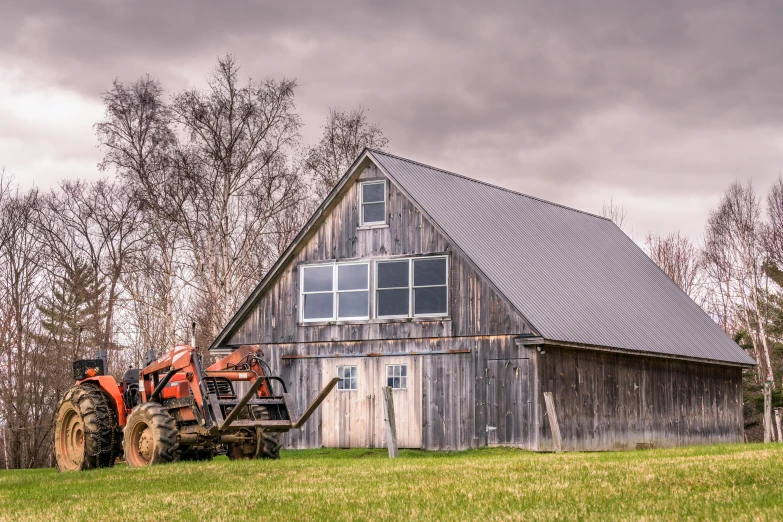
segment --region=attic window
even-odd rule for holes
[[[364,182],[360,184],[360,206],[361,210],[360,225],[364,226],[377,225],[386,225],[386,180],[378,181]]]

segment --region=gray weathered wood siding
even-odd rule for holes
[[[320,391],[325,381],[324,361],[370,354],[393,365],[397,353],[413,359],[421,380],[421,410],[413,409],[421,423],[421,444],[424,449],[451,450],[500,445],[547,451],[553,448],[542,392],[552,391],[566,450],[606,450],[635,448],[638,443],[665,446],[742,440],[742,389],[740,368],[582,349],[547,346],[544,354],[521,344],[518,335],[536,333],[496,289],[392,182],[387,182],[389,226],[378,228],[359,227],[359,185],[354,182],[334,204],[232,335],[227,345],[261,344],[273,372],[284,379],[298,408],[305,408]],[[299,273],[301,265],[328,261],[373,260],[428,254],[449,254],[449,317],[433,319],[385,320],[301,324],[298,319]],[[310,448],[322,446],[322,414],[318,409],[303,429],[284,436],[288,448]],[[374,403],[361,403],[365,396],[380,398],[381,378],[376,378],[377,393],[355,395],[345,413],[373,411]],[[372,164],[359,175],[360,180],[384,178]],[[457,350],[470,353],[428,354]],[[372,426],[371,418],[357,426]],[[370,294],[370,308],[374,309],[374,296]]]
[[[552,392],[565,450],[580,451],[634,449],[638,444],[665,447],[699,444],[741,442],[743,437],[742,388],[742,368],[735,367],[582,349],[547,346],[544,354],[537,357],[539,388],[538,409],[540,413],[540,451],[553,450],[550,427],[543,399],[543,392]]]
[[[324,382],[321,370],[323,359],[284,359],[280,357],[323,355],[346,357],[353,355],[377,354],[393,365],[397,357],[391,356],[383,357],[384,353],[414,352],[421,353],[452,350],[471,350],[462,354],[418,355],[422,374],[422,446],[427,449],[442,450],[457,450],[496,444],[509,445],[532,449],[529,444],[531,407],[520,391],[527,390],[532,377],[526,372],[530,349],[518,346],[514,335],[454,338],[401,339],[349,342],[298,343],[267,345],[264,350],[273,372],[281,376],[292,393],[295,403],[302,409],[316,397]],[[286,446],[292,448],[321,447],[321,414],[317,410],[305,427],[286,436]],[[492,372],[501,367],[506,379],[498,380]],[[486,430],[488,426],[498,428],[502,433]]]
[[[364,229],[359,226],[359,185],[354,183],[295,257],[251,313],[232,336],[229,345],[335,341],[347,340],[406,339],[522,333],[531,332],[530,327],[524,320],[450,243],[438,230],[393,183],[387,183],[389,227]],[[303,264],[330,261],[381,259],[397,256],[450,253],[450,314],[447,320],[381,320],[348,323],[298,324],[299,266]],[[360,176],[361,180],[384,178],[372,164]]]

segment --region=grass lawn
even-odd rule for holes
[[[771,445],[739,445],[613,453],[533,454],[511,449],[489,449],[457,453],[402,451],[399,460],[389,460],[381,450],[316,450],[284,452],[280,461],[231,462],[221,457],[209,463],[186,463],[132,470],[123,465],[108,470],[59,474],[53,470],[0,471],[0,521],[54,520],[247,520],[272,519],[316,520],[499,519],[559,520],[783,520],[783,444]]]

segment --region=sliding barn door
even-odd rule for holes
[[[383,399],[383,386],[392,385],[399,448],[422,448],[422,406],[421,357],[345,357],[324,359],[322,366],[324,383],[334,377],[341,377],[341,382],[322,404],[322,443],[324,447],[339,448],[386,448],[385,406]]]
[[[376,373],[380,378],[376,386],[377,410],[375,426],[376,432],[375,438],[377,442],[376,447],[387,447],[386,436],[384,403],[382,393],[382,386],[392,386],[396,423],[398,448],[422,448],[422,400],[421,357],[413,356],[400,357],[396,356],[376,359]]]
[[[375,426],[376,403],[382,400],[374,385],[378,378],[376,374],[377,365],[374,359],[365,357],[323,359],[323,383],[336,376],[343,379],[322,404],[322,443],[324,447],[337,448],[375,448],[375,438],[377,430]]]
[[[530,360],[525,357],[515,359],[504,359],[488,360],[486,371],[487,400],[486,404],[487,412],[487,439],[488,445],[527,447],[530,445],[532,404],[530,401],[531,395],[531,367]]]

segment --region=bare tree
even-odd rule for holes
[[[771,188],[767,198],[767,222],[764,231],[764,239],[766,250],[770,256],[770,260],[783,267],[783,178],[779,177]]]
[[[139,205],[128,184],[103,180],[90,184],[80,181],[66,181],[60,184],[60,190],[49,195],[38,221],[41,236],[55,255],[61,268],[76,266],[80,260],[88,261],[94,271],[100,273],[105,280],[107,290],[105,321],[101,346],[108,349],[117,345],[114,333],[115,309],[121,292],[120,279],[129,256],[142,247],[142,241],[147,238],[140,234]]]
[[[267,79],[261,82],[250,81],[240,85],[239,68],[232,56],[220,60],[209,81],[209,87],[205,92],[195,89],[183,92],[175,97],[171,111],[184,136],[177,155],[177,182],[184,202],[179,209],[178,219],[188,246],[191,282],[197,294],[202,324],[212,337],[216,336],[260,277],[264,264],[257,256],[267,250],[267,238],[274,234],[275,218],[296,207],[305,196],[301,179],[288,163],[288,152],[297,144],[300,121],[294,106],[295,81]]]
[[[104,119],[95,126],[97,135],[105,156],[99,167],[105,170],[114,169],[127,183],[128,204],[118,214],[129,218],[128,226],[137,221],[136,235],[127,228],[122,229],[122,237],[128,237],[128,258],[116,257],[128,269],[122,277],[129,280],[128,288],[133,303],[127,310],[134,315],[136,325],[156,324],[155,330],[137,330],[147,340],[139,350],[162,349],[175,343],[175,325],[177,254],[181,231],[177,217],[181,202],[171,169],[176,142],[171,113],[163,98],[165,93],[159,82],[146,77],[132,83],[115,81],[111,90],[103,94],[103,101],[106,112]],[[141,242],[135,244],[135,237],[144,238]],[[144,288],[154,293],[143,292]],[[152,281],[141,281],[147,277]]]
[[[327,195],[347,170],[351,164],[365,148],[384,149],[389,142],[379,127],[369,122],[367,118],[367,112],[364,108],[360,107],[349,112],[345,112],[334,108],[330,109],[327,121],[323,128],[323,136],[319,144],[305,151],[304,170],[314,179],[317,196],[321,199]]]
[[[701,301],[699,279],[701,268],[701,254],[698,248],[691,242],[689,238],[676,232],[665,236],[657,234],[647,234],[645,242],[651,259],[687,294],[697,302]]]
[[[104,255],[99,268],[106,281],[107,297],[106,301],[105,334],[104,347],[110,347],[118,344],[115,334],[115,319],[117,303],[121,293],[120,281],[130,257],[141,252],[147,237],[142,234],[138,201],[133,197],[132,190],[126,183],[99,181],[89,186],[82,204],[88,209],[88,215]]]
[[[603,217],[611,220],[620,228],[624,230],[625,228],[627,217],[627,212],[623,205],[616,203],[611,198],[608,203],[605,200],[599,214]]]
[[[51,405],[59,399],[47,374],[51,361],[46,360],[46,354],[37,343],[37,301],[47,287],[43,265],[46,259],[45,250],[36,233],[35,220],[41,199],[37,191],[22,192],[10,190],[5,181],[0,181],[2,197],[0,225],[0,320],[0,416],[4,423],[4,447],[7,454],[6,466],[13,468],[44,466],[51,446]]]
[[[332,110],[320,145],[297,155],[312,162],[294,161],[301,123],[294,106],[295,81],[240,81],[239,68],[231,55],[220,60],[205,89],[191,89],[167,99],[160,83],[147,77],[131,83],[115,82],[103,96],[105,115],[94,127],[104,156],[99,168],[116,177],[92,183],[79,180],[65,181],[48,194],[14,189],[8,177],[0,172],[0,463],[5,468],[51,465],[54,412],[61,397],[73,383],[69,370],[73,359],[91,355],[95,348],[112,347],[109,370],[121,374],[123,364],[138,364],[147,350],[161,351],[183,338],[192,318],[202,324],[201,339],[207,345],[299,231],[316,203],[308,192],[308,182],[318,180],[327,191],[364,147],[382,148],[388,142],[377,127],[368,123],[363,108],[348,114]]]
[[[727,190],[717,209],[711,213],[708,220],[705,249],[705,262],[708,267],[708,272],[716,276],[717,290],[729,293],[736,302],[732,304],[733,310],[752,339],[757,358],[761,363],[758,368],[759,378],[773,372],[767,330],[767,317],[764,312],[761,292],[766,286],[767,280],[763,268],[766,255],[762,241],[761,207],[751,184],[744,185],[736,181]]]

